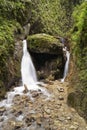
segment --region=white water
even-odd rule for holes
[[[27,49],[27,44],[26,40],[23,40],[23,55],[21,65],[21,71],[23,86],[25,84],[28,88],[29,89],[34,89],[36,87],[37,88],[37,86],[36,86],[35,85],[37,81],[37,78],[35,69],[30,55]]]
[[[30,55],[27,49],[27,44],[26,40],[23,40],[23,55],[21,63],[21,73],[23,86],[15,87],[13,90],[13,91],[7,93],[7,99],[4,100],[0,102],[0,107],[5,106],[5,107],[9,107],[13,104],[12,100],[13,102],[13,97],[14,99],[15,95],[19,94],[17,95],[24,95],[24,92],[23,91],[25,90],[24,85],[26,85],[27,89],[30,90],[41,90],[42,93],[48,97],[49,100],[50,95],[45,88],[42,88],[37,85],[42,84],[40,85],[44,86],[44,83],[40,82],[38,82],[35,69]],[[27,92],[25,95],[29,96],[31,99],[32,101],[32,94],[31,96],[30,92]]]
[[[66,61],[64,69],[63,78],[62,77],[61,82],[65,82],[64,81],[67,75],[69,66],[70,54],[69,50],[68,52],[66,46],[64,49],[63,47],[63,51],[65,51],[67,60]]]

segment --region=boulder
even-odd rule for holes
[[[37,34],[31,35],[27,37],[28,47],[28,49],[31,55],[35,66],[37,71],[38,77],[40,79],[45,79],[51,77],[51,80],[57,79],[62,77],[64,64],[64,59],[63,52],[62,50],[63,46],[58,39],[54,38],[55,37],[47,34],[43,34],[43,33],[41,34]]]
[[[62,54],[62,47],[63,47],[59,40],[50,35],[48,35],[43,33],[41,34],[37,34],[29,36],[28,37],[27,39],[28,43],[28,47],[30,51],[38,53],[42,53],[55,54],[57,55]]]

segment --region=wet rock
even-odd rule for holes
[[[6,112],[6,108],[4,107],[0,107],[0,113],[4,112],[5,110]]]
[[[20,102],[20,95],[19,94],[15,95],[15,97],[13,99],[13,103],[15,104],[19,104]]]
[[[29,91],[26,85],[27,84],[24,84],[24,88],[25,88],[23,92],[26,93]]]
[[[31,93],[33,98],[36,98],[38,95],[39,97],[39,95],[38,91],[32,91]]]
[[[25,119],[25,121],[27,125],[28,126],[29,126],[34,122],[36,121],[36,115],[32,114],[28,114]]]
[[[4,107],[0,107],[0,116],[1,116],[4,114],[2,113],[6,111],[6,108]]]
[[[4,121],[4,117],[0,117],[0,122]]]
[[[16,118],[17,117],[23,113],[23,110],[18,110],[15,114]]]

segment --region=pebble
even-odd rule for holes
[[[4,107],[0,107],[0,113],[4,112],[5,110],[6,112],[6,108]]]
[[[65,119],[69,120],[73,119],[69,116]]]
[[[4,118],[2,117],[0,117],[0,122],[4,121]]]
[[[64,100],[64,97],[60,95],[59,95],[58,99],[60,100]]]
[[[52,113],[51,112],[51,110],[47,108],[46,110],[45,108],[45,112],[48,114]]]
[[[57,87],[58,91],[60,92],[64,92],[64,88],[60,87]]]
[[[58,120],[60,121],[64,121],[65,119],[65,117],[59,117]]]
[[[40,95],[39,94],[37,91],[33,91],[35,92],[32,92],[32,97],[35,98]]]

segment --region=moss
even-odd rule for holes
[[[30,13],[28,13],[32,11],[30,11],[31,7],[31,1],[30,0],[26,1],[28,0],[23,1],[19,0],[20,1],[10,0],[7,1],[7,0],[2,1],[4,0],[0,0],[0,17],[1,15],[4,19],[5,18],[9,20],[13,20],[13,19],[17,21],[22,24],[24,24],[24,22],[26,22],[28,17],[30,17]]]
[[[87,41],[86,43],[87,39],[87,3],[86,1],[81,4],[81,5],[76,8],[73,14],[74,18],[74,24],[72,34],[72,52],[75,70],[72,78],[71,85],[73,87],[74,91],[74,93],[72,94],[72,91],[68,90],[70,91],[69,94],[68,100],[70,105],[75,107],[80,114],[87,120],[87,91],[87,72],[86,74],[87,70]],[[73,94],[72,98],[71,99],[71,94],[72,96]],[[71,101],[69,100],[73,100],[73,102]],[[72,104],[74,103],[75,105]]]
[[[27,21],[30,16],[31,5],[31,1],[27,0],[26,1],[18,0],[20,1],[10,0],[6,1],[8,0],[0,0],[0,89],[8,86],[9,81],[10,81],[12,77],[13,79],[13,76],[19,76],[19,71],[17,74],[18,67],[19,69],[19,60],[14,58],[15,42],[16,34],[19,34],[18,30],[22,30],[22,29],[21,25],[25,25],[24,24],[29,21]],[[17,66],[14,65],[17,63]]]
[[[9,21],[5,19],[1,18],[0,21],[1,21],[0,24],[0,76],[1,74],[0,80],[3,80],[3,82],[5,78],[7,80],[6,74],[7,75],[9,73],[8,70],[8,64],[9,58],[13,56],[14,48],[14,31],[18,28],[19,24],[17,22],[13,21]]]
[[[29,44],[28,45],[30,50],[33,50],[38,52],[47,53],[49,52],[50,54],[53,50],[54,53],[58,53],[58,51],[61,47],[62,50],[62,44],[58,41],[60,40],[58,40],[52,36],[51,35],[43,34],[37,34],[33,35],[30,35],[27,39]]]
[[[65,36],[69,29],[71,24],[71,20],[69,20],[71,16],[70,16],[71,9],[72,7],[70,2],[65,0],[63,4],[61,1],[61,0],[50,1],[50,0],[49,1],[37,0],[31,0],[33,1],[32,3],[33,7],[32,8],[32,12],[30,21],[31,25],[30,33],[32,34],[41,33],[45,33],[53,35],[60,35]],[[66,10],[68,7],[70,10]],[[66,2],[66,7],[64,6],[65,4]]]
[[[12,20],[8,20],[3,18],[4,17],[0,17],[0,88],[4,88],[6,86],[7,88],[7,83],[11,77],[10,78],[9,64],[11,64],[10,58],[12,58],[14,53],[15,43],[14,45],[15,41],[15,35],[14,37],[15,30],[16,32],[18,28],[21,28],[20,24],[16,21]]]
[[[87,76],[86,71],[87,73],[87,43],[86,45],[87,37],[87,16],[86,18],[87,14],[87,4],[86,2],[82,2],[84,3],[76,9],[74,13],[74,18],[76,19],[75,22],[74,28],[77,27],[78,29],[73,31],[72,40],[73,40],[75,44],[74,43],[72,47],[73,53],[73,54],[76,58],[77,59],[76,62],[78,68],[80,73],[79,72],[79,77],[81,81],[84,85],[84,82],[86,82]]]

